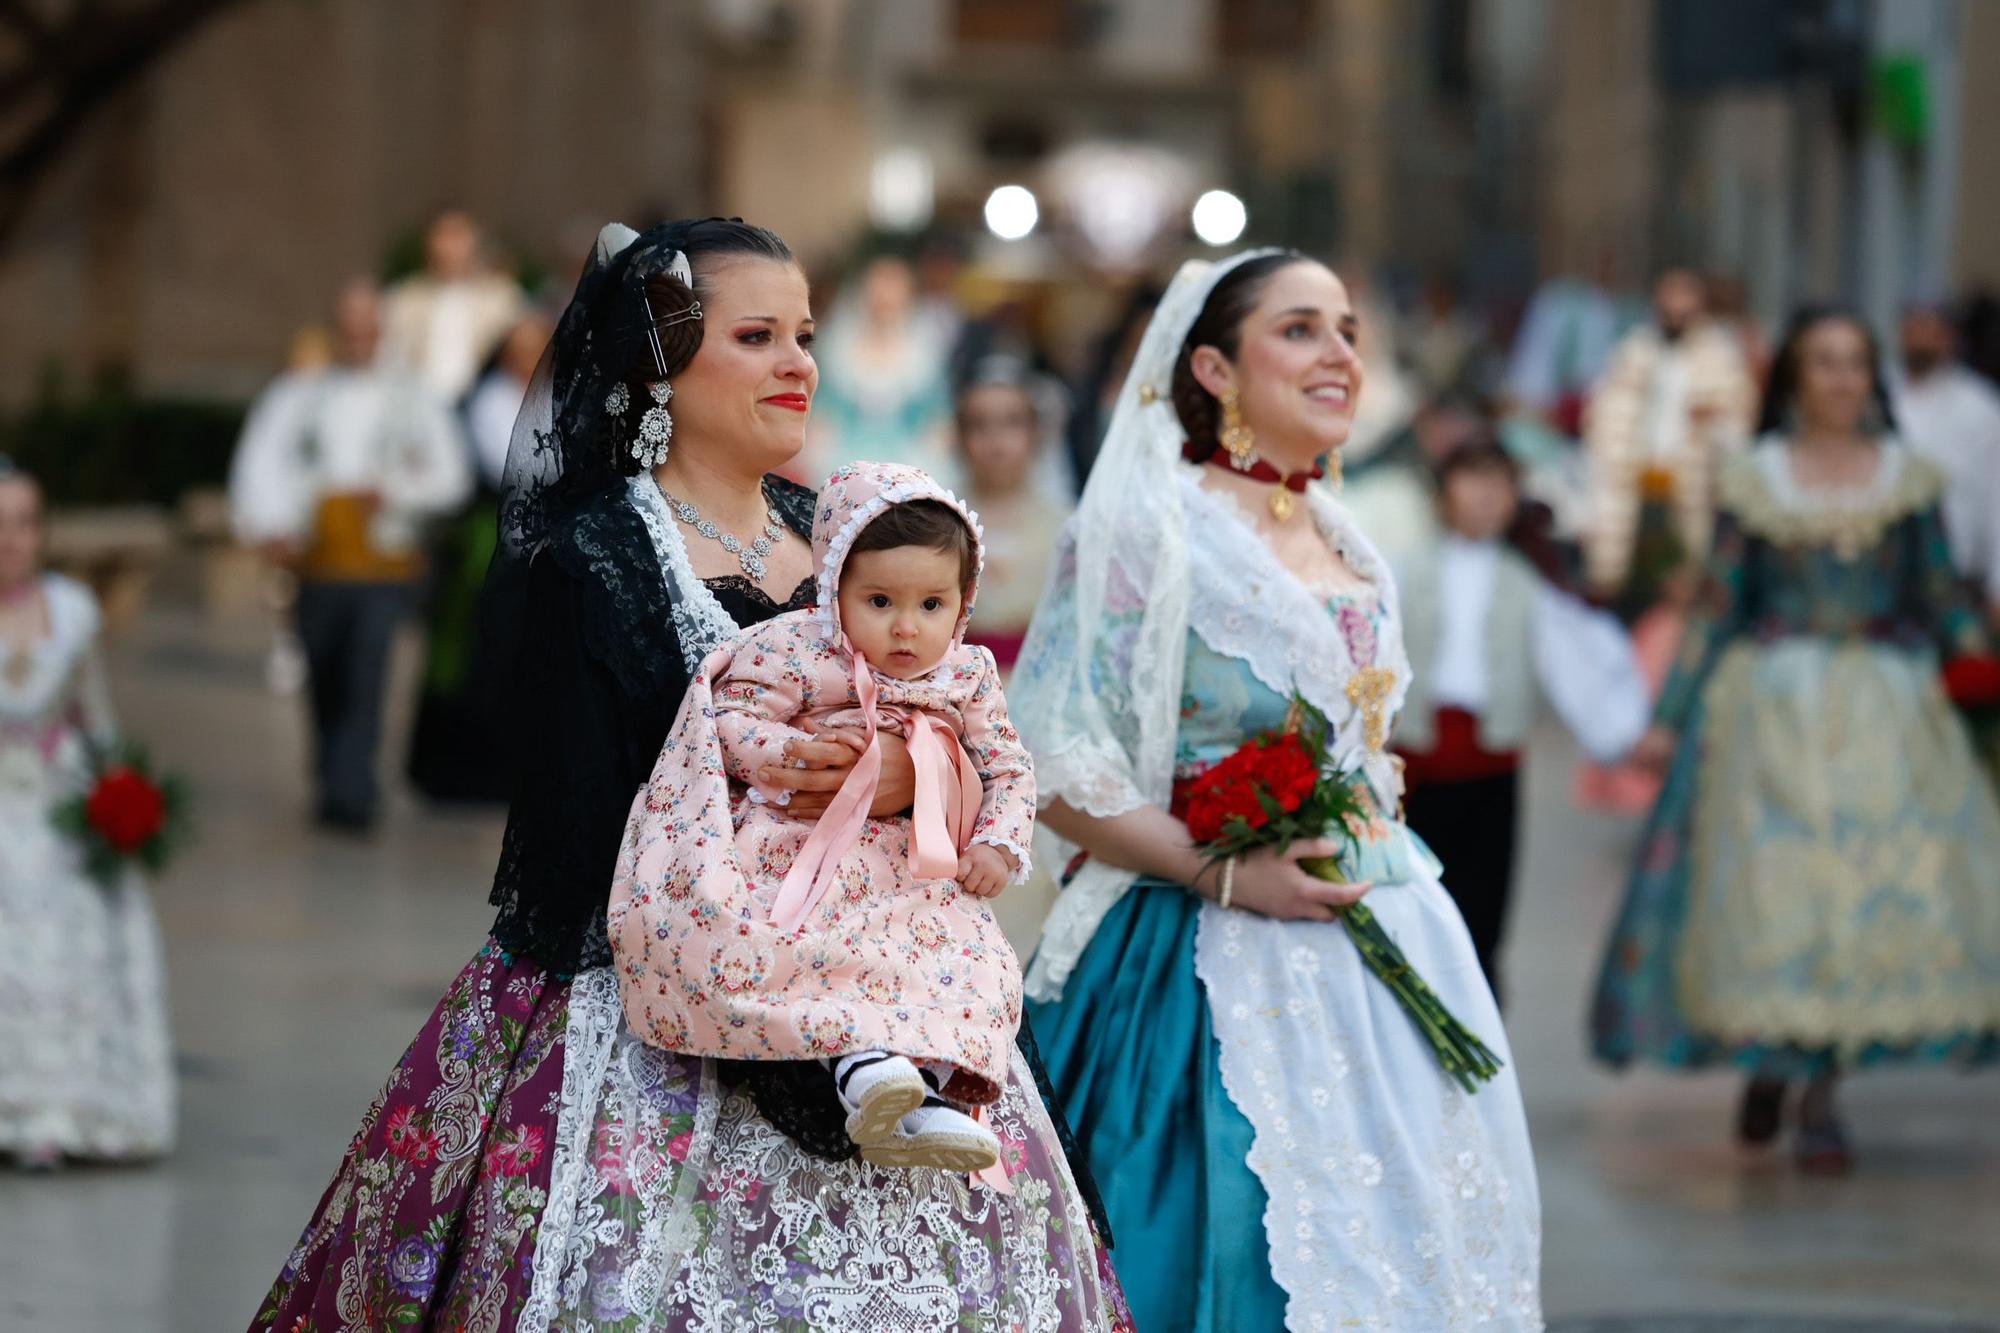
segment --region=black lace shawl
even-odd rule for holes
[[[689,680],[655,551],[643,523],[619,486],[585,502],[551,534],[530,565],[515,699],[513,796],[490,899],[498,911],[491,933],[501,947],[563,976],[611,962],[606,923],[608,893],[633,794],[649,778]],[[778,604],[747,579],[732,576],[707,583],[732,618],[745,627],[812,599],[812,586],[803,583],[786,606]],[[800,535],[809,537],[815,497],[808,489],[772,476],[764,487],[776,513]]]

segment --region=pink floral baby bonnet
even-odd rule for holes
[[[1007,847],[1026,870],[1035,800],[1027,754],[1008,720],[990,652],[962,644],[966,615],[943,662],[916,682],[878,675],[852,653],[838,619],[840,570],[860,531],[892,504],[923,498],[946,502],[980,533],[970,509],[916,468],[864,463],[839,469],[823,489],[814,527],[819,606],[755,626],[709,656],[697,672],[649,782],[634,801],[612,891],[610,931],[628,1021],[648,1042],[680,1052],[743,1059],[792,1060],[878,1048],[956,1068],[946,1093],[964,1102],[991,1101],[1003,1083],[1022,1002],[1019,966],[987,903],[961,892],[954,879],[959,851],[974,841]],[[911,817],[868,817],[881,764],[872,743],[825,817],[813,824],[788,817],[775,794],[746,784],[758,765],[782,764],[782,749],[803,716],[828,725],[903,733],[918,766],[919,798]]]

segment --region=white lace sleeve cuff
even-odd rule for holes
[[[1016,861],[1016,867],[1009,880],[1010,885],[1018,885],[1026,882],[1032,872],[1032,859],[1029,851],[1010,839],[994,834],[981,834],[972,838],[972,845],[989,845],[1010,853]]]

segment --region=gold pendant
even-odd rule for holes
[[[1295,510],[1296,502],[1293,493],[1281,485],[1273,494],[1269,502],[1269,508],[1276,519],[1281,522],[1288,521]]]

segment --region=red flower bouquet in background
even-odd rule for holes
[[[184,788],[177,778],[157,776],[142,749],[130,745],[91,752],[91,778],[83,791],[58,805],[53,813],[56,825],[80,844],[88,872],[107,888],[115,886],[129,864],[155,873],[163,869],[186,831]]]
[[[1254,738],[1215,765],[1175,785],[1174,809],[1212,865],[1266,846],[1282,851],[1296,841],[1330,836],[1344,840],[1352,851],[1376,816],[1372,800],[1358,779],[1322,771],[1330,728],[1324,716],[1302,699],[1295,698],[1286,728]],[[1500,1070],[1498,1058],[1444,1006],[1363,902],[1340,909],[1339,918],[1370,970],[1389,987],[1428,1040],[1446,1073],[1470,1093]],[[1328,882],[1346,882],[1337,857],[1301,859],[1300,868]]]
[[[1952,658],[1944,664],[1942,675],[1945,689],[1952,702],[1962,709],[1989,708],[2000,704],[2000,658],[1989,654],[1966,654]]]
[[[1944,690],[1966,725],[1977,754],[1988,770],[2000,775],[2000,658],[1988,653],[1968,653],[1951,658],[1944,663],[1941,674]]]

